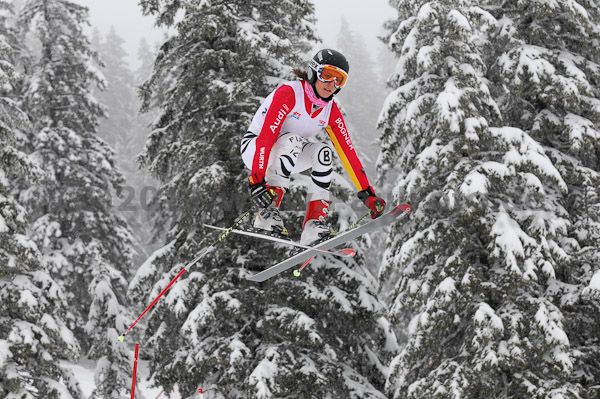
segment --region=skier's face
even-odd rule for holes
[[[328,98],[335,93],[336,89],[333,80],[328,82],[323,82],[317,79],[315,83],[315,87],[318,95],[323,98]]]

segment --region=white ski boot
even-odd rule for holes
[[[287,237],[289,234],[283,223],[279,210],[279,209],[285,190],[279,187],[270,187],[276,194],[276,195],[272,203],[266,208],[259,208],[257,215],[254,221],[253,227],[257,229],[269,232]]]
[[[319,200],[317,201],[312,201],[308,203],[306,214],[303,226],[303,230],[300,241],[301,245],[310,245],[335,235],[335,233],[326,222],[325,217],[327,216],[329,209],[329,201],[323,200]]]

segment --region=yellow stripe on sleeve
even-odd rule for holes
[[[359,191],[363,190],[361,186],[355,172],[350,163],[347,157],[335,135],[335,134],[330,126],[328,126],[325,128],[341,160],[343,165],[349,176],[351,180],[358,190]]]

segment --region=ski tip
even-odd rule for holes
[[[354,257],[356,255],[356,251],[352,249],[344,249],[340,251],[340,253],[347,257]]]
[[[397,206],[397,208],[391,213],[394,214],[395,214],[401,211],[404,214],[410,214],[411,210],[411,208],[409,204],[404,203]]]
[[[257,274],[246,277],[246,280],[259,283],[266,281],[269,278],[267,277],[265,278],[261,273],[265,272],[264,271]]]
[[[120,335],[118,338],[119,343],[120,342],[124,342],[124,337],[125,339],[124,335]]]

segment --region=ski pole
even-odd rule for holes
[[[186,268],[191,268],[195,264],[213,248],[220,242],[223,240],[249,216],[252,212],[252,210],[248,210],[241,216],[236,221],[229,229],[219,236],[219,238],[215,242],[205,249],[197,256],[185,267],[179,272],[163,290],[141,314],[127,330],[121,335],[117,338],[121,342],[123,342],[125,337],[131,330],[139,321],[157,302],[160,298],[175,282],[186,270]]]
[[[136,377],[138,361],[139,345],[139,343],[135,343],[135,357],[133,369],[132,387],[131,392],[131,399],[134,399],[135,397]]]

